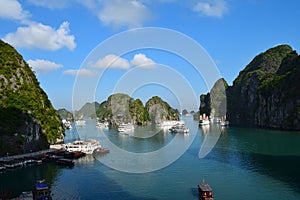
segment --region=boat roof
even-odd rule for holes
[[[201,190],[202,191],[212,191],[211,187],[206,183],[202,183],[198,184],[198,186]]]
[[[48,187],[47,183],[43,182],[40,182],[36,183],[36,189],[39,190],[48,189]]]

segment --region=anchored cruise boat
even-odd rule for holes
[[[97,128],[102,129],[108,129],[109,127],[109,123],[107,122],[97,122],[96,125]]]
[[[168,130],[172,133],[187,133],[189,132],[189,128],[186,127],[182,124],[177,124],[173,126]]]
[[[125,124],[127,123],[121,123],[123,124],[120,124],[118,128],[118,132],[130,132],[134,130],[134,125],[130,123]]]
[[[66,151],[73,152],[79,151],[87,154],[91,154],[95,151],[94,150],[102,148],[101,147],[101,143],[95,140],[87,141],[78,140],[71,143],[64,144],[63,147]]]

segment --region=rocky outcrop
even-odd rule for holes
[[[271,128],[289,130],[300,130],[300,56],[289,45],[279,45],[264,52],[255,57],[239,74],[234,81],[232,86],[227,87],[227,82],[223,79],[218,80],[209,93],[200,95],[200,103],[199,113],[214,116],[223,116],[225,110],[228,119],[231,125],[246,126],[257,126],[267,128]],[[226,89],[226,98],[224,98],[224,93],[222,89],[222,84]],[[225,103],[227,99],[227,104]]]
[[[221,117],[225,115],[226,115],[226,105],[227,107],[226,100],[226,90],[228,87],[228,85],[224,78],[220,78],[222,79],[217,80],[213,87],[212,88],[209,93],[200,95],[200,106],[199,110],[201,115],[205,114],[206,116],[215,117]]]
[[[300,130],[300,97],[299,93],[300,89],[300,76],[299,71],[300,67],[299,56],[289,45],[279,45],[264,52],[255,57],[246,67],[245,69],[240,72],[238,77],[234,80],[233,85],[228,88],[227,93],[227,116],[231,124],[235,125],[250,126],[259,126],[269,128],[274,128],[290,130]]]
[[[145,107],[148,112],[152,123],[156,124],[166,120],[179,120],[180,114],[178,110],[171,107],[170,106],[167,102],[163,101],[160,97],[156,96],[153,97],[147,101]]]
[[[160,98],[156,96],[147,101],[145,107],[140,99],[136,99],[136,100],[125,94],[113,94],[105,101],[101,103],[97,111],[97,116],[100,120],[104,120],[109,121],[113,125],[118,125],[121,123],[131,123],[138,124],[159,123],[165,120],[172,120],[170,119],[178,120],[180,115],[178,110],[171,108],[168,103],[165,102]]]
[[[0,156],[7,154],[5,153],[14,154],[23,153],[48,148],[49,144],[63,138],[64,130],[59,116],[53,107],[46,94],[40,87],[38,82],[34,74],[22,57],[14,48],[0,40]]]
[[[149,116],[143,105],[142,101],[138,99],[136,100],[135,100],[128,95],[126,94],[114,94],[110,96],[109,96],[107,100],[101,103],[96,113],[98,118],[102,120],[111,121],[109,122],[113,125],[118,125],[122,123],[144,124],[145,123],[149,122]]]
[[[300,130],[300,56],[294,51],[286,56],[283,60],[278,70],[274,76],[268,81],[261,84],[258,89],[258,101],[259,103],[255,111],[255,125],[266,127],[283,129],[292,130]]]

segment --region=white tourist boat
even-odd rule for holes
[[[166,120],[168,121],[164,121],[159,124],[157,124],[161,127],[171,127],[179,124],[180,125],[184,125],[184,121],[172,120]]]
[[[209,117],[204,114],[202,115],[200,115],[199,120],[199,125],[201,126],[210,125],[210,122]]]
[[[67,129],[71,130],[72,128],[72,122],[67,120],[64,124]]]
[[[109,123],[107,122],[97,122],[96,125],[97,128],[104,129],[108,129],[109,127]]]
[[[199,125],[204,126],[205,125],[209,125],[210,123],[211,122],[207,119],[201,119],[203,120],[199,120]]]
[[[76,152],[77,151],[82,152],[87,154],[91,154],[95,151],[94,150],[101,148],[101,143],[95,140],[86,141],[78,140],[76,141],[72,141],[74,142],[64,144],[63,147],[66,151],[72,152]]]
[[[118,128],[118,132],[130,132],[134,130],[134,125],[130,123],[124,123],[120,124]]]
[[[228,126],[229,125],[229,121],[226,120],[226,115],[224,116],[222,116],[220,123],[221,126]]]
[[[176,125],[171,127],[169,130],[171,133],[188,133],[189,132],[189,128],[188,128],[185,126],[181,124],[176,124]]]
[[[85,126],[86,125],[86,121],[83,119],[79,119],[75,121],[75,125],[78,126]]]
[[[221,121],[220,124],[222,126],[228,126],[229,125],[229,121]]]

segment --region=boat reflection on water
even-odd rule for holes
[[[76,160],[75,161],[76,165],[93,165],[95,162],[94,153],[93,155],[89,154],[87,154],[87,155]]]
[[[221,134],[221,131],[220,126],[212,124],[213,125],[207,126],[200,126],[201,133],[202,137],[200,137],[202,143],[201,144],[198,156],[200,159],[205,157],[213,148],[216,144]]]
[[[200,126],[202,134],[206,135],[207,134],[208,134],[210,130],[210,126]]]

